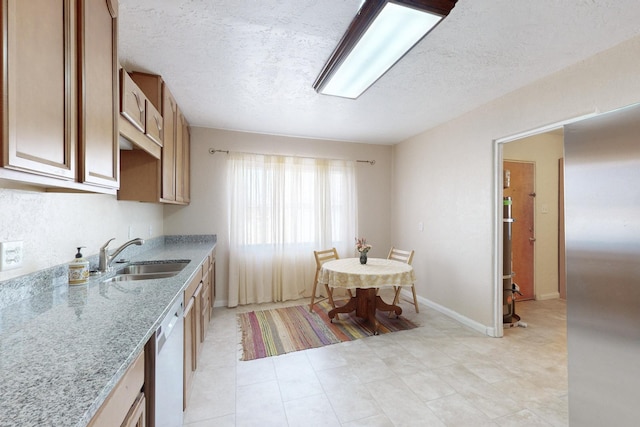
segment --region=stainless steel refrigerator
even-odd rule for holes
[[[569,420],[571,426],[640,426],[640,105],[636,105],[565,126],[565,210],[566,232],[568,369],[569,376]]]

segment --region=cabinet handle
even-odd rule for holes
[[[137,105],[140,112],[143,112],[144,110],[144,109],[141,105],[140,97],[139,96],[135,90],[131,92],[134,96],[136,100]]]
[[[159,117],[154,115],[153,117],[154,117],[157,127],[159,131],[162,131],[162,127],[160,123]]]
[[[136,91],[134,90],[130,93],[132,93],[136,100],[137,105],[140,115],[140,122],[143,122],[144,120],[144,109],[141,105],[140,98]]]

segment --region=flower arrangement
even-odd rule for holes
[[[364,238],[356,238],[356,248],[358,252],[366,254],[372,247],[371,245],[367,244],[366,239]]]

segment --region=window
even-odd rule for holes
[[[313,250],[335,247],[341,252],[346,252],[352,245],[356,233],[357,201],[354,163],[347,161],[230,153],[228,164],[230,278],[229,305],[289,300],[300,298],[309,294],[315,272],[315,265],[312,254]]]

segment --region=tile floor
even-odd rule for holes
[[[516,310],[528,328],[505,328],[505,337],[501,339],[486,337],[423,305],[417,315],[408,302],[402,302],[404,315],[420,324],[419,328],[252,361],[241,361],[240,334],[235,317],[238,312],[271,308],[275,304],[214,309],[213,323],[202,352],[202,362],[197,373],[191,398],[183,421],[187,427],[222,426],[434,426],[568,426],[566,331],[566,306],[564,300],[520,302]],[[305,301],[300,300],[287,305],[299,305]]]

